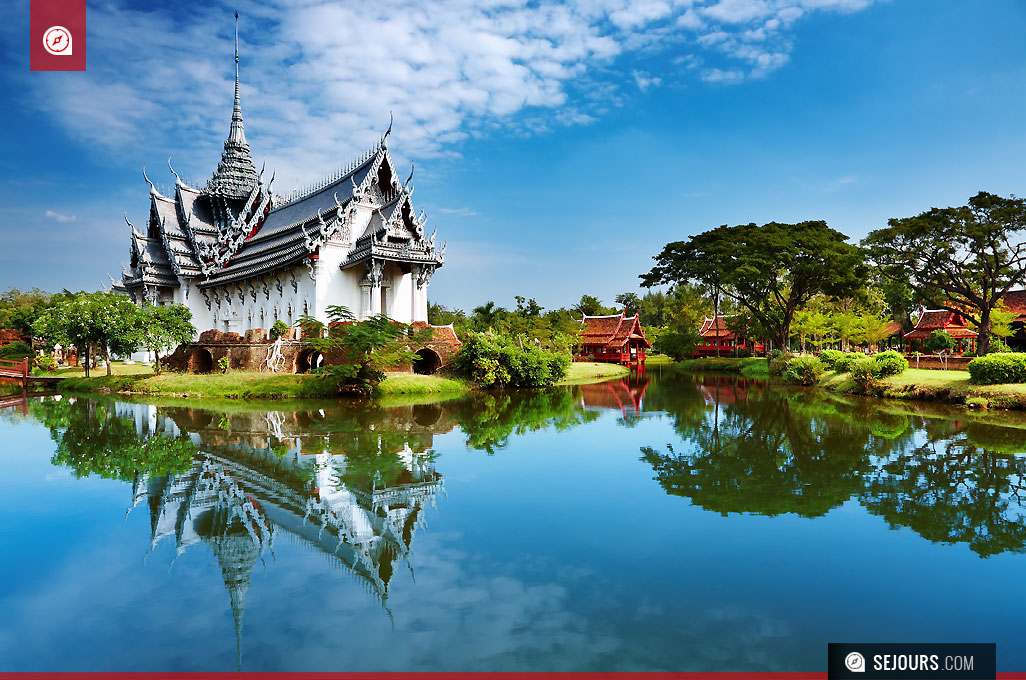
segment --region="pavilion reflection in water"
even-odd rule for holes
[[[598,410],[613,410],[620,411],[624,418],[640,413],[643,409],[644,396],[650,380],[646,375],[645,365],[641,364],[632,368],[630,373],[627,377],[598,383],[586,384],[578,386],[582,407]]]
[[[133,508],[145,505],[150,512],[151,551],[166,540],[174,542],[176,559],[193,545],[205,543],[219,562],[235,621],[240,667],[242,622],[251,573],[282,537],[325,557],[332,565],[349,574],[387,610],[388,585],[399,562],[411,570],[410,559],[414,533],[425,526],[424,510],[434,506],[444,487],[441,475],[435,471],[431,451],[432,428],[419,424],[416,416],[406,419],[405,435],[377,438],[377,453],[398,463],[385,473],[379,470],[352,472],[353,461],[308,413],[272,412],[231,416],[242,423],[214,424],[209,413],[176,408],[165,412],[146,405],[118,404],[119,416],[133,418],[140,436],[177,436],[184,431],[200,448],[190,468],[184,473],[159,477],[137,474],[132,486]],[[362,432],[364,447],[373,430]],[[394,435],[396,425],[393,421],[387,431]]]

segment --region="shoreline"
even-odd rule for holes
[[[1026,384],[1015,383],[991,385],[976,385],[969,382],[969,371],[910,368],[901,374],[877,380],[866,390],[859,388],[847,373],[826,372],[814,387],[841,394],[896,400],[941,403],[972,408],[1015,410],[1026,410]],[[755,377],[771,379],[765,357],[744,359],[725,358],[684,360],[674,365],[680,370],[691,372],[718,372],[739,374],[743,377]],[[783,384],[788,384],[783,379],[776,379]]]
[[[95,394],[239,401],[246,400],[343,399],[331,386],[314,375],[296,374],[269,374],[233,370],[224,374],[186,374],[165,372],[160,375],[133,370],[122,374],[68,377],[59,384],[57,391],[62,394]],[[420,397],[454,397],[477,390],[475,385],[459,379],[437,375],[421,375],[406,373],[390,373],[382,382],[373,399]],[[626,366],[588,362],[571,363],[568,375],[554,386],[567,386],[600,382],[628,375],[630,371]]]

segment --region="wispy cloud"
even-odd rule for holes
[[[395,112],[394,147],[414,157],[456,154],[461,140],[499,128],[531,135],[558,126],[588,124],[604,113],[626,83],[644,90],[667,82],[668,73],[616,69],[617,60],[627,54],[677,53],[667,64],[681,75],[729,85],[765,76],[788,62],[795,23],[815,11],[859,11],[873,0],[541,0],[527,5],[515,0],[389,0],[361,5],[314,0],[267,0],[248,9],[240,24],[243,105],[251,144],[258,163],[266,157],[284,188],[331,170],[380,136],[391,112]],[[210,173],[228,126],[232,88],[232,5],[218,0],[181,11],[177,7],[136,9],[109,2],[90,7],[90,65],[86,73],[53,73],[47,78],[26,78],[27,103],[52,117],[83,142],[118,150],[132,144],[175,153],[180,172]],[[16,65],[25,58],[10,26],[0,54]]]
[[[653,76],[638,70],[633,70],[632,74],[640,91],[645,92],[652,87],[660,85],[662,83],[662,79],[657,76]]]
[[[440,208],[439,211],[444,214],[460,217],[470,217],[479,215],[476,211],[466,207],[462,207],[460,208]]]
[[[67,223],[76,221],[77,216],[73,215],[69,215],[51,210],[46,210],[45,214],[46,218],[51,219],[59,223]]]

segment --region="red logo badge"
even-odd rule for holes
[[[86,71],[86,0],[31,0],[30,19],[30,69],[34,71]]]

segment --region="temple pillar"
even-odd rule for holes
[[[361,291],[361,318],[377,315],[382,313],[383,262],[371,259],[367,265],[367,272],[360,283]]]

